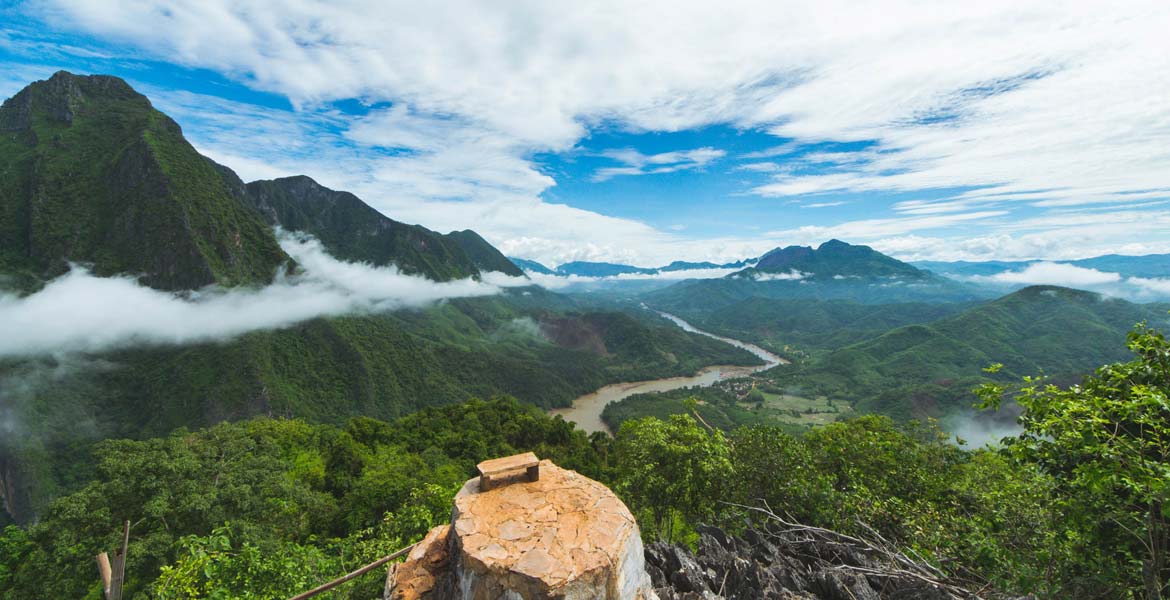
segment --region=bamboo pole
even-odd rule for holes
[[[416,544],[411,545],[397,551],[392,554],[360,568],[348,574],[313,589],[290,598],[290,600],[303,600],[310,598],[340,585],[384,565],[392,560],[400,557],[409,552]]]

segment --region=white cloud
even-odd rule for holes
[[[392,103],[346,133],[353,157],[335,149],[322,158],[310,135],[292,132],[305,146],[276,165],[246,165],[257,172],[304,172],[359,194],[390,215],[436,227],[476,227],[499,245],[531,246],[525,239],[558,240],[532,256],[547,260],[570,253],[572,244],[594,243],[589,252],[614,261],[632,253],[645,263],[701,251],[704,246],[634,221],[610,218],[539,200],[555,182],[531,162],[534,152],[566,152],[598,125],[636,131],[675,131],[716,123],[765,130],[793,142],[739,157],[748,160],[783,157],[784,165],[817,162],[819,169],[779,168],[755,193],[773,195],[969,188],[951,200],[971,203],[904,206],[906,215],[975,214],[1026,204],[1048,208],[1170,197],[1170,119],[1164,98],[1170,96],[1170,55],[1164,42],[1170,6],[1159,0],[1134,0],[1121,9],[1093,1],[1041,4],[1004,0],[923,4],[910,0],[865,5],[839,0],[812,3],[731,1],[715,11],[703,2],[493,3],[454,0],[431,3],[292,0],[36,0],[27,11],[58,29],[76,28],[130,46],[134,53],[218,71],[260,89],[287,95],[303,114],[320,115],[324,101],[353,98]],[[923,229],[930,221],[865,227],[846,222],[835,227],[890,238]],[[870,141],[861,153],[817,152],[800,159],[797,149],[822,141]],[[1003,221],[950,221],[974,241],[1005,233]],[[1149,230],[1137,233],[1109,232],[1108,250],[1130,243],[1156,245],[1165,235]],[[200,144],[220,157],[270,157],[276,150],[258,153],[235,151],[226,138]],[[672,165],[614,166],[601,177],[639,174]],[[370,158],[362,146],[407,150]],[[1063,235],[1057,253],[1073,252],[1075,239]]]
[[[29,296],[0,295],[0,353],[0,357],[38,355],[72,351],[93,352],[144,344],[179,344],[227,339],[254,330],[279,328],[312,318],[353,313],[368,313],[429,304],[445,299],[498,294],[502,286],[526,285],[526,280],[488,273],[481,282],[471,279],[439,282],[400,273],[396,268],[338,261],[327,254],[316,239],[281,233],[281,247],[305,269],[303,274],[292,276],[279,275],[275,283],[259,289],[205,289],[185,296],[146,288],[130,277],[97,278],[79,266],[47,284],[43,289]]]
[[[1139,302],[1170,299],[1170,279],[1127,277],[1115,272],[1102,271],[1070,264],[1044,261],[1030,264],[1020,270],[1006,270],[990,275],[979,275],[957,278],[973,283],[1013,289],[1030,285],[1053,285],[1087,290]]]
[[[1095,286],[1120,282],[1122,278],[1120,274],[1108,272],[1066,264],[1047,262],[1040,262],[1028,266],[1020,271],[1006,271],[988,276],[974,276],[972,280],[998,283],[1056,285],[1075,287]]]
[[[1131,277],[1127,279],[1127,283],[1137,286],[1151,294],[1166,297],[1170,297],[1170,279]]]
[[[751,277],[757,281],[793,281],[806,279],[808,273],[801,272],[795,269],[782,273],[762,272],[752,272]]]

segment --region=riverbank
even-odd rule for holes
[[[550,410],[549,414],[562,416],[565,420],[575,422],[578,427],[588,432],[599,431],[612,434],[600,417],[606,405],[636,394],[668,391],[689,387],[706,387],[722,380],[744,377],[788,362],[782,358],[756,345],[710,333],[699,329],[677,316],[665,312],[655,311],[685,331],[713,338],[746,350],[761,358],[765,364],[751,367],[726,365],[707,366],[693,375],[632,382],[618,383],[605,386],[592,393],[576,398],[571,407]]]

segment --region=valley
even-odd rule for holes
[[[720,336],[697,329],[677,316],[662,312],[656,313],[675,324],[684,331],[708,337],[748,351],[761,359],[763,364],[756,366],[719,365],[704,367],[693,375],[611,384],[574,399],[569,407],[552,409],[548,413],[561,417],[587,432],[612,433],[611,429],[602,419],[603,412],[608,405],[637,394],[668,392],[675,390],[707,387],[717,382],[745,377],[754,373],[766,370],[788,361],[756,345]]]

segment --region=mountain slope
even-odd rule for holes
[[[463,251],[477,269],[487,272],[498,272],[517,277],[524,277],[523,271],[497,249],[475,232],[471,230],[465,230],[448,233],[444,236],[445,240],[455,245]]]
[[[751,297],[714,311],[695,321],[700,328],[736,339],[746,340],[781,351],[788,346],[801,351],[837,349],[875,336],[885,331],[910,324],[925,323],[956,314],[971,306],[967,303],[908,303],[864,304],[848,300],[811,301],[798,299],[774,299]]]
[[[463,278],[478,274],[479,269],[459,244],[452,244],[442,235],[420,226],[401,223],[385,216],[351,193],[326,188],[307,176],[296,176],[271,180],[255,181],[245,185],[241,200],[251,205],[271,225],[308,233],[318,238],[333,255],[344,260],[366,262],[378,265],[396,264],[403,272],[423,275],[436,280]]]
[[[180,127],[118,77],[79,76],[60,71],[46,81],[34,82],[0,106],[0,254],[0,269],[33,278],[48,278],[66,271],[69,262],[87,263],[100,275],[123,273],[141,274],[143,283],[164,290],[194,289],[213,283],[229,285],[270,282],[279,265],[288,260],[263,220],[233,198],[216,169],[183,138]]]
[[[938,321],[896,328],[874,338],[833,351],[804,366],[778,369],[774,376],[780,384],[801,389],[805,394],[822,394],[854,401],[859,410],[902,417],[944,414],[955,409],[968,408],[974,400],[970,388],[985,376],[981,369],[997,361],[1005,366],[997,376],[1010,380],[1030,374],[1077,375],[1103,364],[1126,358],[1124,339],[1135,323],[1145,320],[1156,326],[1166,327],[1167,315],[1148,306],[1107,298],[1093,293],[1052,286],[1033,286]]]

